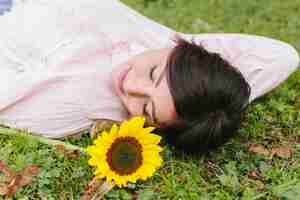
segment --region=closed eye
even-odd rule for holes
[[[154,72],[157,67],[156,65],[152,67],[151,67],[149,76],[151,81],[154,81]]]
[[[147,107],[148,103],[145,103],[143,106],[143,116],[144,116],[149,119],[151,120],[151,117],[148,111],[147,112]]]

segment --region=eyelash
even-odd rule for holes
[[[157,66],[153,66],[150,71],[149,77],[150,75],[150,80],[154,81],[154,76],[153,78],[154,70],[155,70]]]
[[[143,107],[143,114],[144,114],[148,117],[150,118],[149,112],[148,114],[146,110],[147,104],[146,102]]]
[[[154,77],[153,76],[154,72],[157,67],[156,64],[155,66],[151,67],[149,75],[151,81],[154,81]],[[147,114],[147,117],[151,118],[151,115],[150,117],[149,113],[146,112],[147,103],[145,103],[143,107],[143,112],[146,116]]]

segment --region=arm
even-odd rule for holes
[[[295,49],[290,45],[281,41],[259,36],[240,34],[200,34],[196,35],[186,34],[182,34],[183,37],[189,40],[193,38],[196,43],[201,44],[210,51],[219,53],[222,57],[231,63],[235,67],[239,69],[251,86],[251,92],[250,101],[261,96],[276,87],[281,83],[288,78],[290,74],[296,70],[299,65],[299,56]]]

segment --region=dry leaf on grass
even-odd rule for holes
[[[85,192],[84,194],[81,198],[81,200],[91,200],[93,197],[97,189],[98,188],[99,188],[102,182],[103,181],[101,181],[98,179],[97,179],[94,177],[90,183],[88,185],[85,190]]]
[[[284,147],[280,146],[282,147],[272,148],[271,151],[271,156],[276,155],[282,158],[291,158],[293,153],[291,149],[287,147]]]
[[[252,171],[247,173],[248,176],[256,179],[260,179],[261,177],[259,173],[255,171]]]
[[[0,195],[2,195],[6,197],[11,197],[15,194],[18,189],[24,186],[28,185],[32,183],[32,178],[39,173],[40,169],[38,166],[34,165],[30,165],[26,167],[22,170],[18,172],[15,172],[11,170],[7,167],[3,161],[0,161],[0,172],[2,172],[4,176],[1,177],[0,184]]]
[[[293,154],[293,152],[291,148],[283,146],[275,147],[270,150],[266,149],[263,145],[257,144],[250,144],[249,147],[249,151],[252,152],[262,155],[271,159],[274,155],[275,155],[282,158],[291,158]]]
[[[111,184],[98,179],[95,177],[94,177],[91,182],[87,186],[83,195],[80,199],[81,200],[98,200],[102,198],[104,194],[110,191],[110,190],[115,186]]]
[[[250,152],[252,152],[256,153],[260,155],[262,155],[266,157],[269,157],[270,153],[271,152],[262,145],[258,144],[250,144],[249,149]]]

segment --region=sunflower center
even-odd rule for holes
[[[112,144],[107,152],[107,161],[111,169],[111,170],[120,175],[128,175],[134,173],[142,164],[143,159],[142,154],[142,147],[140,143],[133,137],[120,137],[115,140]]]

